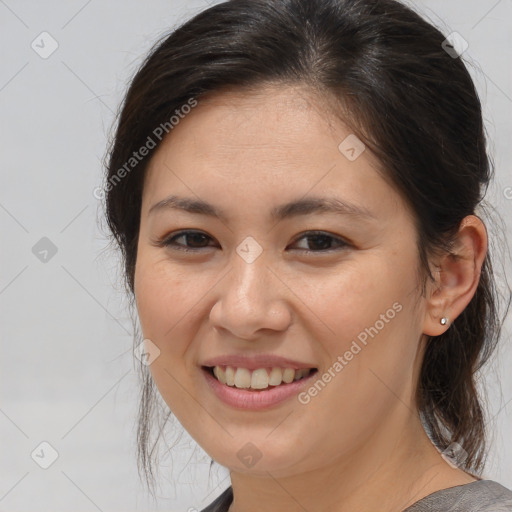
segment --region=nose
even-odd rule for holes
[[[217,298],[210,312],[210,321],[216,329],[228,331],[237,339],[254,340],[260,338],[265,330],[278,331],[285,331],[291,323],[292,317],[289,305],[286,299],[288,289],[279,278],[277,272],[269,266],[263,254],[254,261],[250,263],[234,253],[231,269],[219,285]]]

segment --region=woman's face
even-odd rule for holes
[[[418,263],[413,218],[398,193],[376,172],[378,163],[341,122],[328,114],[301,89],[278,87],[253,94],[225,93],[200,104],[180,120],[153,156],[145,178],[135,278],[135,293],[142,329],[149,353],[159,353],[149,367],[161,395],[183,426],[217,462],[236,471],[283,476],[320,467],[370,448],[375,439],[405,426],[414,407],[414,384],[417,380],[425,305],[419,297],[416,271]],[[185,201],[190,205],[201,202],[210,206],[179,208]],[[176,200],[160,203],[171,195]]]

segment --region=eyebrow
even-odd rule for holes
[[[315,213],[334,213],[340,215],[345,215],[368,220],[377,219],[377,216],[363,206],[353,204],[339,198],[329,197],[312,197],[314,198],[301,199],[295,200],[273,208],[270,215],[273,221],[280,221],[288,218]],[[150,207],[148,215],[161,211],[170,210],[181,210],[190,213],[200,214],[217,218],[222,221],[227,223],[227,216],[224,211],[207,202],[199,199],[180,197],[174,195],[170,195]]]

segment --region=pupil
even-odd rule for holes
[[[320,245],[320,249],[322,249],[329,248],[330,244],[330,238],[324,235],[311,235],[310,237],[313,241],[313,245],[319,245]],[[318,240],[322,241],[323,239],[324,244],[320,243],[318,244]]]
[[[192,233],[186,235],[187,239],[187,241],[190,241],[192,238],[192,244],[190,245],[195,245],[195,243],[198,243],[198,245],[201,245],[201,241],[204,242],[205,240],[205,235],[200,233]]]

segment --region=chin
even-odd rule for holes
[[[269,473],[274,477],[285,477],[290,476],[298,472],[307,471],[308,467],[305,463],[306,454],[297,453],[297,443],[284,444],[282,439],[271,442],[266,440],[250,442],[250,436],[246,436],[246,441],[236,441],[230,438],[224,446],[215,448],[207,452],[216,462],[234,472],[255,476],[268,477]]]

